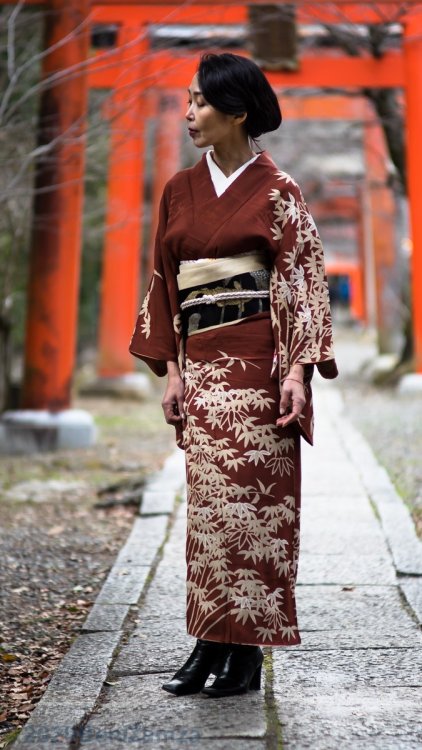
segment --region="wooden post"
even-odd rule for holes
[[[359,274],[359,278],[358,285],[360,289],[360,313],[359,318],[363,324],[367,325],[369,321],[367,291],[367,252],[365,227],[366,219],[364,215],[365,207],[363,191],[361,188],[358,188],[357,197],[359,207],[356,218],[357,226],[357,254]]]
[[[180,169],[181,157],[181,129],[183,125],[183,96],[181,92],[166,91],[160,93],[158,100],[154,161],[153,176],[152,204],[150,238],[148,260],[149,277],[152,275],[154,262],[154,247],[158,221],[159,205],[166,182]]]
[[[44,409],[59,411],[69,406],[71,398],[71,386],[75,354],[81,241],[81,222],[83,198],[84,157],[84,137],[87,102],[87,78],[85,69],[89,45],[89,28],[87,24],[89,0],[74,0],[71,5],[65,0],[51,0],[46,16],[45,37],[45,49],[47,53],[43,60],[42,76],[45,88],[41,97],[38,133],[38,145],[46,149],[36,162],[34,213],[30,263],[25,350],[25,368],[22,407],[28,409]]]
[[[418,10],[409,13],[404,29],[404,51],[405,85],[407,116],[407,155],[408,189],[410,209],[410,217],[413,249],[411,262],[414,354],[415,371],[422,374],[422,225],[421,221],[422,199],[422,144],[421,140],[422,122],[422,12]]]
[[[134,370],[134,358],[129,354],[128,346],[134,323],[139,302],[138,293],[140,279],[143,217],[144,159],[144,118],[142,96],[144,85],[146,43],[142,27],[122,27],[119,41],[123,45],[118,89],[114,92],[111,109],[112,117],[105,242],[103,261],[99,330],[99,353],[98,372],[101,377],[118,377]]]

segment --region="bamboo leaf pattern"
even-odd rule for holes
[[[257,368],[257,363],[220,354],[210,362],[185,360],[185,407],[187,419],[184,435],[188,477],[187,598],[188,631],[197,637],[212,638],[215,628],[230,620],[232,629],[243,628],[249,634],[247,642],[271,645],[294,643],[299,640],[296,622],[285,610],[286,601],[293,603],[299,538],[295,531],[300,520],[294,497],[288,490],[293,487],[295,440],[284,436],[275,425],[276,402],[265,388],[248,387],[248,374]]]
[[[322,243],[313,219],[305,203],[299,187],[287,173],[280,171],[275,176],[283,184],[281,188],[273,188],[268,195],[273,205],[273,221],[271,228],[273,239],[279,244],[270,280],[271,313],[276,345],[273,376],[277,370],[280,380],[286,375],[292,363],[310,364],[334,358],[328,286],[325,271]]]

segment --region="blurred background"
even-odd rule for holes
[[[377,353],[387,356],[382,367],[399,374],[419,368],[412,359],[418,323],[412,320],[411,262],[412,248],[409,225],[409,181],[406,174],[406,150],[412,137],[406,117],[411,98],[419,95],[417,74],[409,84],[410,59],[421,40],[413,28],[420,17],[420,3],[327,3],[319,2],[226,4],[141,2],[120,3],[54,0],[43,7],[32,2],[0,3],[1,102],[0,173],[0,409],[70,407],[73,371],[84,365],[89,377],[118,378],[134,371],[136,364],[126,350],[137,309],[148,282],[159,201],[165,181],[178,169],[192,165],[200,157],[187,136],[184,118],[187,87],[202,51],[227,50],[250,55],[263,67],[280,98],[284,121],[280,130],[261,140],[260,146],[269,150],[278,166],[298,179],[322,235],[335,317],[341,325],[372,331]]]

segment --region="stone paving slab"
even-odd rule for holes
[[[142,609],[142,621],[160,619],[158,620],[170,619],[172,620],[181,618],[186,619],[186,600],[185,596],[179,595],[173,595],[169,597],[168,592],[159,594],[154,594],[154,597],[149,598]]]
[[[173,568],[173,569],[168,568],[168,576],[165,575],[164,571],[160,571],[160,576],[153,580],[150,587],[148,599],[154,601],[156,597],[160,597],[161,596],[169,598],[169,594],[171,591],[171,598],[185,598],[185,592],[186,586],[183,574]]]
[[[311,496],[314,494],[337,495],[346,488],[348,496],[355,495],[362,496],[365,490],[359,477],[350,465],[350,462],[340,460],[335,465],[332,461],[322,460],[313,468],[305,469],[303,476],[302,489],[304,495]]]
[[[281,684],[276,687],[278,702],[278,715],[282,725],[283,747],[295,750],[375,750],[420,750],[422,743],[422,714],[420,710],[422,703],[422,690],[413,688],[365,688],[351,689],[343,692],[293,688],[288,691]]]
[[[334,390],[325,390],[319,395],[329,411],[337,432],[344,444],[346,450],[360,477],[365,488],[371,499],[375,504],[379,515],[385,536],[391,550],[397,571],[405,575],[417,575],[422,576],[422,541],[417,537],[412,519],[402,500],[398,495],[385,469],[378,464],[367,441],[342,414],[343,404],[340,393]]]
[[[128,674],[139,674],[163,671],[170,671],[175,672],[186,660],[193,648],[196,641],[187,634],[185,617],[177,619],[165,617],[151,621],[142,619],[123,647],[113,665],[113,675]]]
[[[367,628],[347,630],[343,629],[315,630],[307,630],[301,627],[302,644],[295,647],[295,650],[326,650],[375,649],[385,649],[389,648],[402,649],[410,649],[416,647],[422,647],[421,630],[415,625],[399,632],[394,630],[388,631],[372,631]]]
[[[339,555],[309,554],[302,556],[299,566],[298,579],[299,584],[325,584],[329,585],[338,584],[351,586],[356,585],[378,585],[395,583],[395,572],[386,556],[367,555],[363,558],[358,554]]]
[[[403,640],[402,631],[418,630],[416,625],[402,606],[401,598],[396,586],[360,586],[351,588],[342,586],[311,586],[299,585],[296,590],[297,607],[300,630],[331,630],[337,634],[340,629],[353,635],[355,631],[364,631],[377,637],[379,633],[396,634],[399,643]]]
[[[158,514],[169,514],[173,511],[175,495],[182,491],[182,487],[185,479],[185,463],[184,452],[177,448],[174,453],[168,457],[161,471],[156,475],[149,479],[143,493],[141,505],[141,515]]]
[[[422,578],[405,578],[400,580],[400,587],[408,603],[421,624],[422,622]]]
[[[368,555],[372,556],[375,554],[379,557],[385,557],[390,563],[390,556],[380,529],[375,526],[370,528],[363,525],[344,522],[337,524],[335,531],[329,527],[323,529],[314,527],[311,519],[307,519],[302,525],[302,532],[307,531],[306,537],[303,533],[303,540],[301,544],[301,554],[321,554],[321,550],[329,550],[330,555],[336,555],[343,554],[345,545],[350,553],[354,555],[364,556]]]
[[[172,512],[174,503],[174,495],[173,491],[169,491],[164,486],[159,488],[151,490],[144,490],[141,508],[142,515],[145,516],[151,514],[169,514]]]
[[[197,747],[204,747],[203,741],[210,739],[247,737],[257,739],[264,738],[266,726],[263,690],[250,692],[246,696],[227,698],[223,701],[208,698],[200,694],[176,698],[162,690],[161,684],[172,677],[172,673],[161,673],[156,675],[130,676],[121,678],[107,689],[107,695],[104,702],[89,722],[89,733],[118,731],[129,736],[131,731],[136,736],[148,730],[151,735],[159,736],[160,730],[172,733],[175,740],[179,737],[179,748],[184,747],[180,738],[184,735],[196,735]],[[93,744],[89,739],[86,744],[82,736],[81,748],[110,750],[108,745]],[[161,746],[154,742],[151,746],[155,749]],[[127,747],[137,746],[127,741]],[[163,747],[167,748],[168,744],[163,743]]]
[[[392,553],[397,573],[404,575],[417,575],[422,577],[422,542],[416,535],[414,524],[402,500],[398,498],[395,491],[391,490],[390,492],[371,492],[371,499],[375,504],[379,513],[385,536]]]
[[[317,651],[303,651],[291,649],[288,653],[277,648],[274,652],[274,669],[277,684],[282,683],[284,690],[297,689],[317,689],[323,691],[337,690],[343,693],[346,688],[357,686],[395,688],[413,687],[422,688],[422,647],[403,649],[357,649],[345,652],[341,650]]]
[[[146,489],[155,489],[162,486],[167,490],[172,490],[175,494],[181,491],[181,484],[183,484],[185,477],[185,455],[183,449],[175,448],[174,452],[167,458],[163,466],[159,472],[148,479]]]
[[[199,750],[267,750],[266,739],[260,740],[245,737],[241,739],[229,738],[202,738],[195,732],[183,734],[172,733],[172,730],[163,731],[147,728],[140,730],[137,738],[136,730],[122,733],[116,730],[115,735],[120,736],[122,740],[115,739],[112,732],[105,732],[100,730],[94,731],[89,726],[88,735],[90,739],[85,741],[82,747],[86,750]]]
[[[128,565],[114,565],[96,601],[101,604],[136,604],[142,592],[149,574],[149,568],[146,566],[136,566],[132,564]]]
[[[365,494],[351,497],[344,489],[341,494],[339,489],[336,496],[331,496],[318,493],[311,497],[304,493],[302,501],[302,510],[301,514],[302,528],[305,523],[309,526],[318,523],[319,530],[323,531],[325,527],[329,528],[332,523],[336,524],[341,522],[355,528],[357,533],[373,528],[379,528],[379,524]]]
[[[129,604],[102,604],[97,601],[94,604],[81,628],[82,632],[112,631],[121,629],[129,611]]]
[[[140,517],[136,518],[130,534],[116,560],[116,565],[126,566],[131,564],[138,565],[144,565],[150,567],[154,561],[160,544],[164,541],[168,523],[168,518],[165,516],[152,516],[150,517]]]

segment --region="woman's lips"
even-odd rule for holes
[[[199,131],[195,129],[190,128],[189,127],[188,132],[191,137],[194,137]]]

